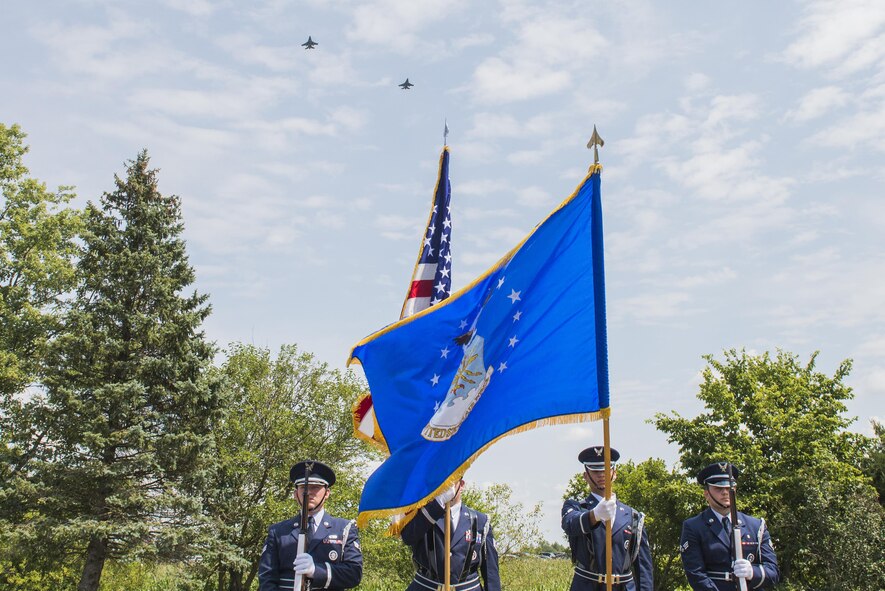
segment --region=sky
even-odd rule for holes
[[[674,411],[692,417],[703,410],[696,398],[705,356],[736,348],[758,353],[783,349],[806,359],[819,350],[818,368],[831,376],[842,359],[853,359],[851,414],[858,432],[870,433],[869,420],[885,413],[885,3],[874,0],[671,2],[400,0],[224,0],[7,0],[1,7],[0,122],[21,125],[31,149],[24,163],[48,186],[74,185],[80,204],[98,200],[142,149],[147,149],[164,193],[181,196],[188,251],[200,291],[210,294],[213,311],[204,328],[221,349],[236,341],[272,348],[292,342],[335,368],[343,368],[352,344],[398,318],[427,218],[446,121],[451,152],[453,288],[462,288],[510,249],[579,184],[593,158],[586,145],[595,124],[606,143],[601,152],[613,445],[627,459],[663,458],[672,465],[679,451],[647,422],[656,413]],[[560,541],[559,516],[566,481],[579,470],[577,451],[602,441],[600,422],[545,428],[501,440],[466,473],[470,483],[510,483],[520,503],[543,502],[545,537]],[[309,51],[300,46],[309,36],[320,45]],[[404,92],[397,85],[407,77],[416,86]]]

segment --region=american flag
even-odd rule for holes
[[[437,181],[433,204],[429,217],[410,286],[401,313],[401,319],[423,310],[447,298],[451,292],[451,259],[450,244],[451,232],[450,199],[451,193],[448,172],[449,151],[445,147],[440,157],[439,176]]]
[[[447,298],[451,293],[451,226],[450,203],[451,191],[449,179],[449,150],[445,146],[440,156],[439,169],[433,202],[410,285],[401,312],[401,319],[421,311]],[[353,408],[354,431],[356,436],[387,451],[387,446],[376,420],[371,396],[368,392],[358,400]]]

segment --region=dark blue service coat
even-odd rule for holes
[[[355,587],[360,583],[362,572],[362,557],[356,523],[350,520],[333,517],[326,513],[314,532],[310,537],[305,551],[313,557],[315,564],[315,572],[311,580],[311,589],[345,590]],[[298,536],[300,532],[300,519],[290,519],[270,526],[259,564],[259,591],[275,591],[292,590],[294,579],[294,561],[296,556]]]
[[[680,548],[684,569],[689,583],[694,591],[733,591],[738,588],[732,572],[732,532],[724,530],[719,514],[708,508],[701,513],[684,521],[681,535]],[[738,512],[738,521],[741,527],[741,542],[743,557],[752,564],[753,577],[747,580],[748,589],[770,588],[780,581],[780,574],[775,553],[764,520]]]
[[[575,570],[570,591],[600,591],[605,589],[606,557],[606,529],[604,521],[591,525],[590,513],[599,502],[595,496],[591,495],[583,501],[567,500],[562,508],[562,527],[568,538]],[[653,567],[647,531],[644,526],[644,515],[618,500],[617,510],[612,527],[612,573],[617,576],[612,589],[620,591],[653,591]]]
[[[471,591],[484,589],[488,591],[501,591],[501,586],[498,568],[498,557],[489,517],[462,504],[458,525],[451,533],[450,581],[453,591]],[[427,591],[435,584],[443,584],[445,557],[444,534],[445,530],[445,509],[433,499],[403,528],[401,535],[404,542],[410,547],[417,574],[406,591]],[[484,587],[478,579],[481,573]]]

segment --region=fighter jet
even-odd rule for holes
[[[314,47],[318,45],[318,43],[313,41],[310,35],[308,39],[304,44],[303,42],[302,46],[307,50],[313,49]]]
[[[407,90],[411,88],[415,84],[410,83],[408,77],[404,82],[398,85],[398,86],[404,90]]]

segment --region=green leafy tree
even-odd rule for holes
[[[329,465],[336,471],[336,481],[327,505],[329,511],[337,516],[355,518],[364,477],[361,471],[373,452],[352,436],[351,403],[366,386],[350,372],[333,371],[293,345],[283,346],[275,358],[267,348],[234,344],[223,367],[226,410],[213,424],[217,458],[215,472],[206,493],[205,506],[210,525],[203,556],[202,574],[214,581],[215,588],[239,591],[251,588],[255,580],[262,546],[270,524],[296,516],[299,511],[289,480],[289,469],[296,462],[305,459],[316,459]]]
[[[51,193],[43,183],[31,177],[22,160],[29,149],[24,142],[26,136],[16,124],[10,127],[0,124],[0,587],[26,588],[53,586],[62,580],[65,569],[57,567],[46,576],[34,567],[44,558],[22,551],[18,524],[24,519],[30,507],[23,500],[32,488],[29,469],[39,450],[44,434],[33,430],[28,402],[29,389],[40,382],[41,365],[48,340],[60,330],[65,294],[75,286],[74,259],[79,251],[75,238],[81,227],[80,212],[68,206],[74,195],[68,187]]]
[[[848,360],[841,363],[832,377],[815,370],[816,353],[803,365],[796,356],[780,351],[774,357],[727,350],[722,361],[708,356],[698,396],[707,411],[689,420],[676,414],[656,416],[654,424],[680,446],[681,462],[689,477],[713,461],[731,460],[742,469],[737,500],[740,510],[766,518],[787,585],[797,589],[828,589],[861,590],[885,587],[885,577],[883,513],[869,480],[858,467],[863,464],[863,450],[868,447],[863,437],[847,430],[854,420],[846,415],[845,401],[854,395],[844,382],[852,366]]]
[[[62,296],[74,287],[74,260],[78,252],[75,239],[80,227],[79,212],[66,206],[75,197],[69,188],[63,187],[53,194],[41,182],[28,176],[29,172],[22,161],[29,148],[23,143],[26,136],[16,124],[10,127],[0,124],[0,263],[0,379],[0,396],[7,398],[22,391],[25,386],[34,382],[41,356],[41,351],[48,338],[58,330]]]
[[[870,422],[874,432],[874,436],[870,440],[869,449],[863,461],[863,470],[871,479],[874,487],[876,488],[880,505],[885,504],[885,424],[875,420]]]
[[[129,163],[126,179],[116,178],[116,191],[104,194],[99,205],[87,205],[76,294],[64,319],[65,330],[49,343],[42,391],[28,401],[29,430],[33,438],[23,444],[39,450],[28,469],[31,474],[27,517],[16,530],[23,545],[38,545],[53,561],[80,565],[78,591],[96,591],[105,562],[113,557],[178,555],[185,547],[199,511],[199,491],[207,471],[211,420],[220,407],[219,393],[210,370],[215,347],[205,339],[200,327],[210,311],[206,295],[188,291],[195,278],[186,254],[179,198],[161,195],[157,188],[157,170],[150,170],[146,151]]]
[[[663,591],[674,590],[685,584],[685,580],[678,549],[678,543],[681,532],[682,522],[705,506],[701,489],[675,469],[668,470],[664,461],[660,459],[649,459],[638,464],[630,462],[618,464],[613,490],[619,500],[644,513],[653,563],[654,590]],[[585,498],[591,493],[580,471],[569,481],[564,498]]]
[[[542,504],[538,503],[528,509],[521,503],[513,500],[513,489],[507,484],[496,483],[484,488],[467,488],[464,493],[464,502],[471,507],[489,515],[493,530],[496,548],[500,556],[523,551],[531,547],[539,545],[542,541],[540,522],[542,518]]]

